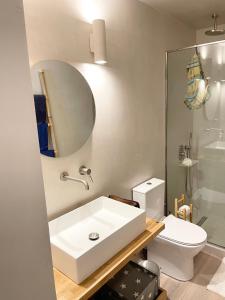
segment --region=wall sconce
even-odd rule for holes
[[[90,35],[90,47],[91,51],[94,55],[94,62],[98,64],[105,64],[107,63],[106,46],[106,38],[105,21],[101,19],[97,19],[93,21],[92,26],[92,32]]]

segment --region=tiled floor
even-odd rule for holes
[[[210,256],[204,253],[200,253],[195,259],[195,273],[194,277],[191,281],[185,282],[178,281],[167,276],[163,274],[161,276],[161,286],[167,290],[169,300],[224,300],[225,298],[219,295],[207,290],[206,287],[209,282],[219,266],[221,262],[221,259]]]

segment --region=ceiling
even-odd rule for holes
[[[225,24],[225,0],[139,0],[145,3],[158,10],[158,11],[162,11],[171,15],[172,15],[181,21],[197,29],[208,27],[212,26],[212,21],[211,16],[214,11],[219,14],[218,24]]]

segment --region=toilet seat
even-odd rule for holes
[[[162,222],[165,223],[165,229],[159,234],[159,238],[173,242],[179,244],[187,246],[197,246],[202,244],[206,242],[207,236],[207,235],[204,229],[203,229],[199,226],[183,220],[179,219],[172,215],[168,215]]]

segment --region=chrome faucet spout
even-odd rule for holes
[[[72,181],[76,182],[81,183],[83,184],[86,190],[89,190],[89,183],[88,185],[87,181],[77,178],[76,178],[69,176],[68,172],[62,172],[60,175],[60,180],[65,181],[69,180]]]

